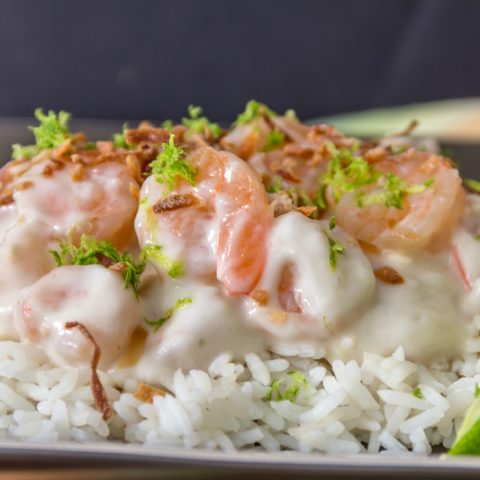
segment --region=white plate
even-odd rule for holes
[[[22,465],[35,466],[55,465],[61,467],[115,467],[140,466],[191,469],[197,472],[214,469],[225,473],[232,472],[242,472],[279,474],[295,476],[299,474],[332,474],[353,476],[379,476],[392,475],[404,477],[427,475],[453,477],[480,476],[480,458],[457,457],[452,458],[436,455],[430,457],[416,456],[412,454],[394,455],[369,455],[343,456],[287,452],[275,453],[251,452],[226,453],[215,451],[177,449],[161,447],[156,448],[122,444],[118,442],[86,444],[63,443],[55,444],[30,444],[3,440],[0,444],[0,467],[18,467]]]

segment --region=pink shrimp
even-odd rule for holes
[[[426,181],[429,187],[415,193],[404,192],[401,208],[388,207],[382,202],[361,206],[357,205],[355,193],[345,193],[333,208],[339,224],[360,241],[382,249],[416,250],[426,246],[437,250],[447,245],[455,228],[463,213],[465,194],[458,171],[451,164],[446,158],[426,152],[421,152],[411,149],[403,154],[385,159],[375,164],[375,168],[384,174],[392,173],[410,185],[424,185]],[[375,183],[361,189],[364,194],[378,193],[379,185]]]
[[[141,246],[150,243],[161,243],[167,254],[185,261],[188,273],[205,277],[214,273],[231,295],[250,292],[259,280],[266,259],[266,240],[273,218],[262,182],[255,172],[243,161],[231,153],[217,151],[209,147],[201,147],[187,157],[188,162],[197,173],[195,187],[183,182],[167,197],[164,185],[156,182],[154,176],[148,177],[142,188],[141,197],[147,199],[149,206],[141,206],[136,221],[136,230]]]
[[[263,274],[255,290],[243,300],[249,320],[257,327],[269,333],[272,338],[289,341],[308,339],[326,340],[343,329],[346,324],[356,318],[369,305],[375,290],[375,278],[370,263],[356,241],[339,227],[335,227],[333,232],[327,221],[310,220],[298,212],[290,212],[275,218],[268,242],[268,257]],[[343,248],[340,254],[332,260],[331,241]]]
[[[11,161],[0,170],[0,257],[3,266],[0,276],[0,338],[18,338],[13,324],[12,313],[18,292],[36,281],[56,266],[49,249],[54,249],[59,241],[63,241],[70,237],[75,240],[85,233],[113,243],[122,249],[133,236],[133,223],[138,201],[134,194],[138,192],[137,176],[133,175],[126,162],[116,161],[97,161],[101,150],[86,151],[93,163],[75,162],[68,156],[63,157],[57,152],[45,150],[32,159]],[[119,160],[125,160],[125,154],[119,153]],[[86,152],[76,149],[78,157]]]
[[[282,116],[271,114],[260,116],[245,124],[237,126],[219,141],[223,148],[234,153],[247,161],[252,168],[257,171],[266,185],[270,186],[275,179],[280,179],[283,188],[294,188],[300,190],[313,199],[318,191],[318,177],[325,172],[327,163],[330,156],[327,146],[327,142],[340,147],[345,146],[351,147],[357,140],[345,137],[333,127],[325,124],[313,125],[302,124],[295,115],[287,114]]]
[[[50,227],[52,238],[63,239],[69,235],[78,236],[84,233],[109,241],[120,247],[124,246],[133,234],[133,221],[138,203],[132,192],[132,185],[136,187],[136,182],[130,173],[126,164],[118,162],[106,162],[95,165],[87,166],[67,162],[54,165],[50,160],[45,159],[30,166],[28,170],[13,181],[13,199],[20,215],[29,220],[39,220]]]
[[[14,314],[15,323],[21,340],[26,340],[41,346],[56,365],[62,366],[69,365],[74,366],[89,365],[93,354],[92,345],[78,330],[65,328],[68,322],[78,322],[85,326],[92,335],[101,350],[101,368],[110,368],[127,348],[133,331],[141,319],[139,303],[130,289],[125,289],[122,277],[119,273],[99,265],[77,266],[56,268],[25,289],[16,303]]]
[[[220,143],[223,148],[233,153],[246,161],[257,152],[261,151],[267,142],[268,135],[272,129],[271,124],[262,116],[249,123],[241,125],[234,128],[225,136],[220,140]]]

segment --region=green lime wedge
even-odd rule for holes
[[[461,427],[457,435],[456,441],[448,453],[450,455],[480,455],[480,398],[477,398],[469,408],[467,412]]]

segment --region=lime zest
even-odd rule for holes
[[[59,250],[50,250],[58,267],[69,265],[88,265],[101,264],[106,265],[123,264],[124,268],[122,272],[125,288],[131,287],[137,296],[140,282],[140,277],[144,270],[146,265],[145,260],[134,261],[131,254],[127,252],[120,253],[113,244],[107,241],[98,240],[93,237],[83,234],[77,247],[71,240],[59,243]]]
[[[302,389],[307,389],[309,384],[307,379],[303,373],[299,371],[289,371],[287,374],[287,378],[278,379],[272,382],[270,389],[265,395],[263,399],[267,401],[281,401],[286,400],[292,402],[296,400],[298,395]],[[281,388],[281,387],[288,384],[287,388]]]
[[[220,137],[222,133],[222,128],[216,123],[211,122],[206,116],[201,116],[203,110],[200,106],[189,105],[188,110],[189,118],[183,118],[182,122],[187,128],[186,137],[188,138],[196,133],[200,134],[204,134],[208,132],[213,139],[216,139]]]
[[[236,121],[234,122],[234,126],[239,126],[244,125],[250,123],[260,117],[264,115],[268,118],[277,116],[277,114],[272,110],[264,104],[259,102],[255,100],[250,100],[246,105],[244,111],[238,115]]]
[[[163,316],[156,320],[151,320],[145,319],[145,321],[148,325],[153,327],[153,333],[156,333],[161,326],[162,326],[179,310],[184,308],[188,305],[192,303],[192,298],[188,297],[184,297],[177,300],[173,306],[169,308]]]
[[[195,185],[195,179],[196,173],[185,160],[183,149],[175,144],[175,135],[171,132],[168,143],[161,144],[162,152],[150,164],[151,170],[156,182],[165,184],[167,189],[166,193],[170,193],[174,189],[178,179],[182,178],[191,185]]]
[[[262,150],[264,152],[269,152],[281,148],[285,140],[285,136],[283,132],[278,130],[274,129],[269,132],[267,137],[265,145]]]
[[[153,244],[149,244],[142,249],[140,256],[144,261],[151,260],[160,265],[166,272],[171,278],[178,278],[184,274],[184,265],[182,261],[173,259],[171,258],[163,252],[163,248],[161,245]]]
[[[70,113],[63,111],[58,112],[58,114],[51,110],[46,115],[41,108],[37,108],[34,112],[35,117],[39,122],[39,126],[32,126],[28,127],[33,133],[36,141],[36,145],[31,145],[23,146],[19,144],[12,145],[12,157],[14,160],[23,159],[30,159],[44,149],[56,148],[71,136],[68,127],[68,123],[71,117]]]
[[[113,138],[113,144],[116,148],[129,149],[130,147],[127,142],[125,136],[126,132],[129,128],[127,123],[124,123],[122,127],[122,131],[119,133],[114,133]]]

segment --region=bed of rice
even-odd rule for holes
[[[261,358],[254,353],[246,355],[244,362],[233,362],[228,354],[221,355],[212,362],[208,371],[176,372],[173,383],[173,395],[155,396],[152,404],[142,403],[133,396],[140,383],[120,372],[109,374],[99,372],[116,414],[106,423],[95,408],[91,392],[89,369],[60,369],[51,365],[43,352],[35,346],[6,341],[0,342],[0,438],[39,442],[74,440],[80,442],[117,439],[154,446],[197,447],[229,451],[244,448],[272,451],[282,450],[317,451],[332,453],[394,453],[411,451],[420,454],[430,454],[433,446],[450,447],[467,408],[474,399],[477,385],[480,381],[480,337],[470,339],[465,358],[452,362],[438,363],[428,368],[405,360],[402,347],[387,358],[365,352],[363,363],[334,361],[330,366],[321,360],[321,352],[280,349]],[[290,377],[286,373],[293,370],[304,372],[309,386],[300,390],[295,402],[263,400],[273,380]],[[423,395],[412,394],[417,387]]]

